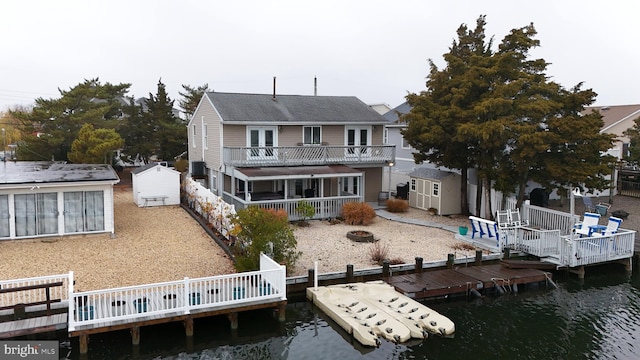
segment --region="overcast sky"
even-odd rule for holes
[[[273,77],[277,77],[277,92],[282,94],[313,95],[316,76],[318,95],[340,95],[355,96],[369,104],[385,103],[393,107],[402,103],[408,92],[424,90],[429,58],[442,67],[442,58],[455,38],[456,29],[465,22],[472,29],[479,15],[487,15],[486,35],[494,37],[496,46],[510,30],[534,23],[541,45],[531,55],[551,63],[546,73],[567,89],[581,82],[598,93],[596,105],[639,104],[640,100],[638,63],[640,59],[640,4],[636,1],[540,1],[315,0],[269,1],[122,0],[82,1],[60,0],[1,0],[0,5],[0,111],[17,104],[32,104],[36,97],[59,98],[58,88],[66,90],[88,79],[97,77],[103,82],[131,84],[129,95],[144,97],[155,94],[158,80],[162,78],[172,99],[178,100],[182,84],[197,86],[207,83],[210,89],[221,92],[272,93]]]

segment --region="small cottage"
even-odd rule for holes
[[[409,173],[410,180],[409,185],[409,205],[416,208],[426,210],[435,209],[438,215],[444,215],[459,214],[461,211],[460,198],[461,176],[454,172],[426,167],[420,167]]]
[[[99,233],[114,233],[114,218],[113,187],[120,179],[112,167],[104,164],[69,164],[57,162],[41,162],[20,161],[0,163],[0,240]]]
[[[159,206],[168,205],[176,205],[180,203],[180,172],[159,163],[152,163],[139,167],[131,171],[132,181],[133,199],[138,207]]]

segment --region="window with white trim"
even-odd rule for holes
[[[204,149],[208,149],[208,129],[207,124],[203,124],[203,145]]]
[[[58,231],[57,193],[39,193],[37,194],[18,194],[14,195],[15,222],[16,232],[16,236],[28,236],[50,234],[56,234]]]
[[[416,191],[416,179],[411,179],[411,191]]]
[[[192,147],[196,148],[196,137],[197,133],[196,126],[194,123],[192,126]]]
[[[439,196],[439,183],[434,182],[432,185],[432,196],[437,197]]]
[[[65,192],[63,196],[64,202],[64,219],[65,233],[87,232],[94,231],[100,231],[104,230],[104,191],[79,191],[77,192]]]
[[[303,144],[306,145],[320,145],[321,143],[321,127],[319,126],[304,126],[303,129]]]

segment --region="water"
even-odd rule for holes
[[[376,349],[362,347],[320,311],[308,302],[291,303],[287,306],[286,323],[280,323],[268,310],[240,314],[239,329],[233,333],[225,316],[196,320],[193,339],[188,342],[180,323],[141,328],[141,346],[133,347],[128,331],[90,336],[89,355],[81,357],[77,354],[77,341],[71,341],[73,359],[275,359],[545,359],[640,359],[640,275],[637,270],[632,276],[625,274],[619,266],[590,268],[583,284],[574,275],[558,280],[559,289],[530,289],[501,297],[490,297],[468,301],[431,302],[426,304],[455,321],[457,331],[453,338],[431,337],[425,340],[416,340],[406,344],[394,344],[383,340],[382,345]]]

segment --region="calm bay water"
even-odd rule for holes
[[[637,268],[631,276],[623,272],[619,266],[591,268],[582,284],[574,275],[558,281],[559,289],[532,289],[500,297],[487,297],[471,301],[459,300],[426,303],[456,323],[456,335],[452,338],[432,337],[404,344],[394,344],[383,340],[382,345],[376,349],[362,347],[320,311],[308,302],[291,303],[287,306],[286,323],[280,323],[267,311],[240,314],[239,329],[232,333],[225,317],[196,320],[193,340],[186,341],[183,327],[179,323],[145,328],[141,329],[141,346],[132,347],[129,333],[125,331],[91,336],[89,355],[80,357],[77,353],[77,342],[72,342],[71,358],[76,359],[306,359],[572,359],[640,359],[640,275]]]

